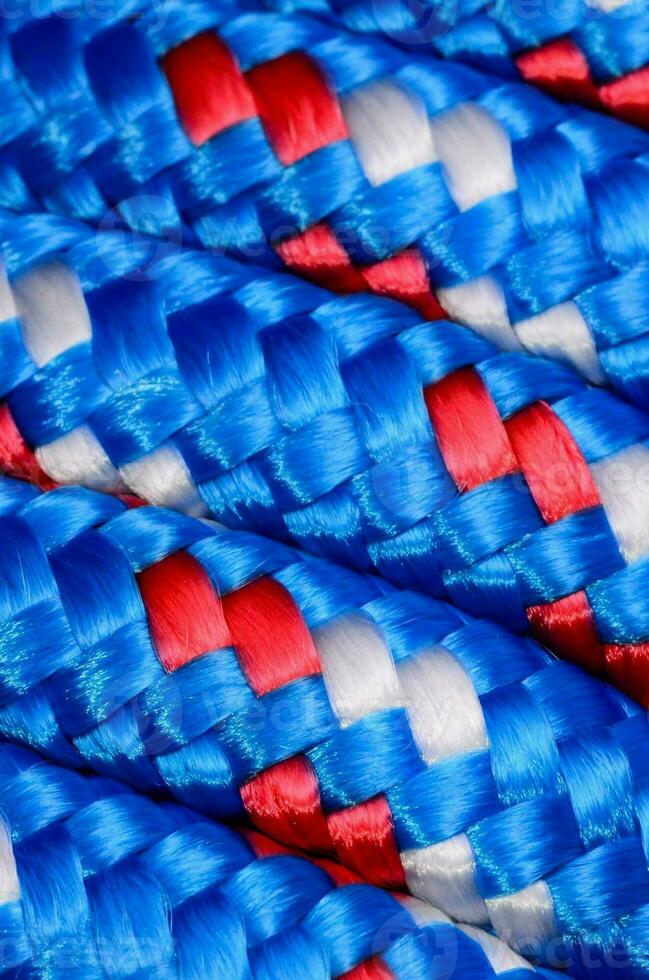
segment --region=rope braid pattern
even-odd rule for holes
[[[559,661],[533,642],[464,616],[451,606],[297,553],[279,544],[156,508],[128,508],[115,498],[74,487],[39,494],[32,486],[5,478],[0,486],[2,552],[0,570],[0,731],[67,765],[92,767],[151,792],[165,791],[197,809],[228,819],[250,818],[259,829],[291,846],[333,854],[378,886],[408,890],[461,921],[491,927],[516,950],[589,977],[649,975],[646,953],[649,900],[649,839],[645,798],[649,787],[648,716],[614,689]]]
[[[325,0],[326,6],[351,29],[382,34],[408,45],[425,45],[440,55],[511,77],[517,74],[558,97],[598,109],[645,128],[649,127],[649,25],[646,0],[617,0],[591,3],[581,0],[572,3],[527,5],[466,0],[451,4],[430,0],[414,5],[404,0],[387,0],[380,4],[359,0]]]
[[[404,52],[377,39],[353,37],[313,19],[262,14],[231,17],[231,8],[208,2],[190,12],[172,4],[163,29],[146,18],[109,25],[87,18],[19,21],[6,45],[7,94],[0,121],[5,137],[0,166],[1,205],[14,210],[56,209],[97,224],[106,223],[106,208],[119,203],[119,220],[214,249],[230,251],[275,267],[281,264],[338,292],[372,291],[409,302],[428,320],[447,315],[474,328],[506,349],[521,348],[565,360],[597,384],[608,380],[643,407],[649,403],[646,203],[649,198],[649,143],[644,133],[574,107],[560,106],[527,86],[488,78],[462,66]]]
[[[274,980],[290,976],[318,980],[342,976],[347,980],[413,980],[423,976],[444,980],[502,978],[516,980],[530,976],[530,966],[497,939],[471,927],[456,928],[443,914],[416,900],[399,898],[362,883],[330,861],[313,862],[291,854],[257,833],[243,835],[175,805],[152,802],[107,779],[90,778],[43,763],[39,758],[8,743],[0,746],[0,801],[4,817],[0,835],[0,975],[72,980],[153,976],[191,980]]]
[[[530,631],[558,653],[610,679],[644,704],[649,704],[649,613],[643,600],[649,577],[648,417],[606,392],[587,388],[567,368],[523,353],[500,353],[466,328],[441,321],[425,324],[408,308],[374,297],[336,298],[310,285],[201,252],[163,252],[142,272],[151,245],[116,234],[96,235],[43,218],[11,226],[13,240],[5,248],[13,285],[3,284],[0,393],[7,396],[0,415],[0,462],[13,475],[128,493],[199,516],[210,513],[226,525],[261,531],[353,567],[376,570],[393,582],[448,598],[477,616],[496,617],[514,631]]]
[[[392,42],[405,43],[410,54],[424,47],[441,57],[448,58],[509,78],[520,77],[565,100],[595,108],[642,127],[649,127],[649,37],[646,0],[574,0],[570,3],[526,6],[512,2],[490,2],[486,0],[422,0],[415,4],[405,0],[383,0],[380,4],[366,0],[291,0],[290,5],[278,0],[220,0],[221,17],[234,16],[242,10],[299,11],[316,14],[351,30],[382,35]],[[102,27],[136,14],[151,20],[151,11],[142,0],[113,0],[101,7]],[[48,14],[77,17],[81,7],[78,0],[40,0],[36,15],[42,19]],[[11,31],[35,15],[27,0],[15,0],[7,26]],[[185,13],[185,21],[207,18],[209,28],[215,25],[203,6]],[[167,18],[167,3],[162,11],[153,10],[153,20]]]

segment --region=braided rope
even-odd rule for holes
[[[165,791],[204,812],[232,820],[248,816],[259,829],[292,846],[333,854],[375,884],[408,890],[463,922],[491,927],[519,952],[576,970],[574,976],[603,976],[612,959],[637,976],[646,976],[646,916],[649,899],[646,796],[649,776],[647,716],[612,688],[553,658],[532,642],[470,619],[448,605],[297,553],[279,544],[156,508],[130,508],[111,496],[71,487],[45,493],[5,478],[0,484],[0,594],[3,628],[0,634],[0,731],[67,765],[91,767],[152,792]]]
[[[569,38],[550,41],[536,49],[523,53],[516,58],[516,65],[523,78],[557,97],[584,104],[608,113],[633,124],[649,129],[649,54],[647,42],[649,38],[648,24],[646,12],[632,27],[629,35],[615,33],[616,43],[610,47],[609,31],[605,31],[602,38],[595,37],[583,47]],[[628,51],[635,52],[634,38],[640,38],[641,57],[637,59],[641,66],[631,71],[619,71],[618,52],[624,65]],[[601,61],[602,42],[606,67],[612,52],[613,69],[619,75],[599,81],[596,73]]]
[[[182,807],[149,801],[108,780],[85,777],[41,762],[37,757],[8,743],[0,746],[0,803],[4,815],[0,833],[0,975],[60,978],[126,978],[150,976],[191,980],[274,980],[285,975],[314,980],[343,976],[348,980],[407,980],[425,976],[448,980],[524,979],[532,968],[497,939],[474,928],[453,926],[447,917],[417,900],[397,898],[363,883],[328,860],[314,862],[292,855],[257,833],[243,835],[204,819]]]
[[[1,365],[0,462],[15,475],[124,492],[195,515],[210,513],[228,526],[258,530],[355,567],[376,570],[394,582],[449,598],[470,612],[534,634],[561,655],[609,678],[644,704],[649,704],[649,620],[644,595],[649,577],[648,417],[605,392],[589,389],[564,367],[520,353],[500,354],[469,330],[443,322],[423,324],[413,312],[377,297],[336,298],[312,286],[200,252],[163,252],[150,262],[150,245],[118,234],[99,236],[37,217],[11,229],[13,237],[5,249],[13,282],[3,286],[4,316],[0,330]]]
[[[508,78],[517,74],[559,97],[609,113],[633,124],[649,128],[649,23],[646,0],[588,0],[559,4],[524,4],[513,2],[479,2],[445,3],[438,0],[385,0],[381,4],[360,0],[324,0],[327,10],[351,29],[387,35],[392,40],[416,47],[423,45],[440,55],[498,73]]]
[[[573,107],[559,105],[520,83],[504,82],[370,38],[354,37],[314,19],[261,14],[232,17],[232,7],[207,2],[188,15],[185,4],[172,3],[162,26],[150,10],[137,21],[104,22],[82,17],[17,21],[7,47],[6,94],[0,117],[2,205],[15,210],[47,208],[102,224],[109,206],[119,204],[119,219],[176,241],[181,237],[275,266],[282,264],[339,292],[370,291],[407,301],[430,320],[447,313],[508,349],[521,348],[565,360],[597,384],[608,380],[643,406],[647,404],[647,246],[645,204],[649,195],[648,140],[641,132]]]

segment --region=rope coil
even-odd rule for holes
[[[443,603],[300,554],[282,545],[157,508],[129,507],[115,498],[73,487],[40,494],[30,486],[5,478],[0,485],[2,552],[0,568],[0,734],[23,741],[60,764],[94,769],[222,818],[251,820],[259,829],[292,846],[335,856],[378,886],[406,889],[464,923],[491,928],[516,950],[555,966],[565,965],[574,977],[604,976],[612,958],[638,978],[648,969],[642,949],[649,894],[645,793],[649,784],[647,715],[613,689],[550,656],[537,644],[466,616]]]
[[[0,467],[49,491],[0,477],[0,737],[25,745],[0,745],[0,828],[0,974],[80,980],[104,977],[344,977],[348,980],[526,976],[524,956],[583,980],[649,978],[648,716],[634,701],[550,654],[526,633],[649,705],[649,490],[646,343],[648,136],[623,125],[554,103],[524,86],[344,32],[315,0],[320,17],[243,13],[238,3],[172,3],[165,16],[137,0],[96,19],[66,0],[67,17],[20,17],[3,30],[0,129],[0,385]],[[548,48],[523,55],[520,70],[548,74]],[[342,2],[342,19],[372,30],[361,5]],[[256,827],[241,836],[182,808]],[[113,778],[175,802],[136,797]],[[573,3],[565,29],[587,31]],[[327,856],[309,861],[286,853],[284,845]],[[612,385],[639,408],[583,381]],[[286,265],[314,284],[279,274]],[[37,761],[33,749],[71,771]]]
[[[319,980],[342,976],[347,980],[411,980],[416,977],[523,980],[535,971],[496,938],[471,927],[456,927],[447,917],[423,903],[396,897],[363,883],[328,860],[313,862],[291,854],[257,833],[243,835],[175,805],[151,802],[108,780],[86,777],[49,765],[11,744],[0,745],[0,804],[4,813],[0,833],[0,976],[28,975],[86,980],[151,976],[197,980],[272,980],[289,975]],[[551,971],[537,971],[547,977],[558,975]]]
[[[0,457],[6,471],[30,479],[80,484],[127,493],[199,516],[210,513],[227,526],[259,531],[350,566],[375,570],[396,583],[448,598],[473,614],[502,621],[514,631],[530,631],[558,653],[610,679],[644,704],[649,703],[649,621],[642,601],[649,573],[648,417],[608,393],[590,389],[565,367],[518,352],[503,354],[465,328],[442,321],[425,324],[404,307],[373,297],[337,298],[315,287],[201,252],[165,250],[151,261],[150,243],[119,234],[100,236],[53,219],[33,218],[21,225],[9,220],[3,232],[12,285],[4,284],[5,316],[0,328],[5,404],[0,417]]]
[[[649,138],[639,131],[572,106],[561,106],[521,83],[505,81],[374,38],[354,36],[314,18],[263,13],[234,16],[232,5],[205,3],[188,13],[185,4],[172,3],[162,25],[149,10],[138,19],[107,21],[80,16],[17,21],[6,44],[6,96],[0,116],[0,133],[6,132],[0,164],[1,205],[17,211],[45,209],[67,213],[97,225],[121,221],[175,242],[181,239],[237,254],[274,268],[283,265],[338,292],[374,292],[409,302],[429,320],[448,314],[508,349],[520,347],[566,361],[595,383],[609,381],[641,406],[647,406],[647,269],[646,202],[649,198]]]
[[[490,2],[446,3],[430,0],[415,4],[400,0],[385,0],[380,5],[361,0],[331,0],[325,8],[352,30],[382,34],[415,50],[423,45],[439,55],[495,72],[510,79],[518,74],[557,97],[598,109],[645,128],[649,127],[649,101],[647,88],[649,77],[649,32],[647,28],[647,6],[644,0],[621,0],[590,2],[585,0],[557,5],[523,5],[512,2]]]

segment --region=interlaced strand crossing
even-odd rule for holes
[[[397,898],[365,884],[328,860],[313,862],[293,855],[256,832],[243,835],[176,805],[152,802],[107,779],[84,777],[46,763],[9,743],[0,745],[0,938],[0,975],[75,980],[128,979],[138,976],[185,980],[274,980],[291,977],[313,980],[414,980],[423,976],[443,980],[492,980],[523,980],[535,970],[494,937],[471,927],[458,927],[430,906],[412,899]],[[537,972],[547,977],[559,975],[545,970]]]
[[[469,618],[446,604],[301,554],[280,544],[157,508],[128,508],[116,498],[76,487],[41,494],[28,484],[5,478],[0,487],[2,553],[0,564],[0,731],[71,767],[89,766],[158,795],[163,791],[207,814],[237,820],[247,816],[261,830],[292,846],[333,855],[377,885],[408,890],[462,922],[491,927],[515,949],[556,966],[566,964],[572,977],[647,977],[649,882],[646,794],[649,787],[648,716],[616,690],[555,659],[533,642]],[[44,811],[26,787],[26,798],[36,814]],[[54,807],[64,807],[58,794],[47,794]]]
[[[442,56],[488,69],[507,77],[520,76],[563,99],[590,106],[649,129],[649,11],[645,0],[575,0],[571,2],[523,3],[512,0],[388,0],[378,3],[367,0],[321,0],[316,9],[340,20],[353,30],[383,34],[415,51],[424,46]],[[314,6],[306,0],[304,9]]]
[[[368,36],[353,35],[325,21],[298,15],[241,14],[216,0],[195,5],[165,3],[163,18],[148,8],[139,19],[109,20],[85,16],[11,20],[4,45],[2,106],[0,110],[0,205],[18,211],[50,209],[102,225],[120,220],[177,242],[178,238],[292,270],[340,292],[371,291],[407,301],[429,319],[444,315],[465,322],[506,349],[520,347],[568,361],[593,382],[609,381],[644,406],[649,402],[648,265],[649,137],[640,131],[573,106],[562,106],[520,82],[506,81]]]
[[[509,78],[522,77],[563,99],[587,105],[643,127],[649,127],[649,32],[646,0],[573,0],[539,3],[510,0],[368,0],[291,0],[290,5],[278,0],[218,0],[220,21],[246,11],[303,11],[360,33],[373,33],[403,45],[410,54],[426,51]],[[167,0],[162,4],[148,4],[142,0],[110,0],[89,9],[78,0],[40,0],[36,6],[28,0],[13,0],[5,28],[15,31],[35,15],[41,19],[51,14],[75,18],[90,9],[101,28],[128,17],[141,17],[153,22],[156,33],[163,34],[168,12],[174,8]],[[214,26],[214,12],[209,10],[209,0],[188,6],[181,17],[188,29]]]
[[[307,1],[319,17],[248,12],[273,0],[118,3],[103,17],[63,0],[64,10],[0,15],[0,468],[22,479],[0,478],[0,975],[48,980],[302,980],[481,980],[499,975],[518,980],[535,971],[522,957],[582,980],[649,980],[649,714],[649,534],[649,436],[646,310],[649,138],[637,129],[551,101],[528,87],[370,37],[369,5]],[[575,35],[523,56],[530,74],[576,56]],[[638,701],[552,656],[529,635],[612,681]],[[589,27],[571,3],[571,30]],[[235,833],[211,819],[256,828]],[[580,97],[602,99],[580,79]],[[604,390],[608,381],[639,408]]]
[[[311,285],[202,252],[159,249],[121,234],[99,234],[44,216],[6,223],[0,233],[12,280],[2,287],[0,382],[0,459],[6,471],[23,477],[128,493],[196,515],[210,514],[229,526],[264,532],[350,566],[377,571],[394,582],[449,598],[475,615],[498,619],[517,632],[531,631],[555,651],[612,680],[644,704],[649,704],[649,611],[645,601],[649,580],[649,417],[606,392],[589,388],[566,367],[519,352],[502,353],[466,328],[443,321],[423,324],[417,314],[394,302],[367,296],[339,298]]]

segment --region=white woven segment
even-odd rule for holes
[[[507,945],[524,955],[530,955],[541,946],[550,943],[558,934],[554,913],[552,896],[545,881],[538,881],[517,892],[507,896],[487,900],[487,905],[494,929]]]
[[[627,562],[631,563],[649,553],[649,448],[644,444],[635,444],[601,461],[591,464],[591,470],[610,524],[617,538],[622,555]]]
[[[0,818],[0,905],[19,900],[20,896],[20,889],[10,831],[4,820]]]
[[[521,350],[522,345],[511,324],[504,294],[499,284],[491,276],[484,276],[467,283],[437,289],[436,294],[439,301],[451,319],[468,326],[503,350]]]
[[[591,382],[597,384],[604,384],[606,379],[600,365],[596,346],[591,332],[579,309],[574,302],[565,302],[549,309],[540,314],[515,324],[514,329],[523,346],[530,352],[568,363]]]
[[[155,505],[176,509],[193,517],[202,517],[207,515],[208,509],[202,500],[180,453],[172,445],[164,445],[136,461],[123,465],[120,469],[121,475],[128,487],[138,496]]]
[[[13,292],[4,267],[0,266],[0,323],[17,317],[17,311]]]
[[[331,704],[343,727],[373,712],[401,705],[402,700],[393,659],[378,629],[364,617],[357,615],[349,615],[313,632],[313,638],[321,660],[323,678]]]
[[[419,926],[424,926],[430,923],[450,923],[451,919],[443,912],[437,908],[421,900],[407,894],[402,900],[404,905],[415,920]]]
[[[425,848],[402,851],[401,858],[409,890],[417,897],[441,908],[454,919],[473,925],[488,925],[490,920],[487,906],[477,890],[473,851],[466,835],[461,834]]]
[[[42,263],[13,282],[14,299],[19,317],[24,344],[34,363],[40,368],[66,350],[91,339],[91,326],[89,314],[79,281],[74,272],[60,262],[52,261]]]
[[[586,0],[587,5],[605,14],[610,14],[626,5],[631,0]]]
[[[507,133],[498,121],[480,105],[473,103],[462,103],[451,109],[432,118],[431,123],[434,144],[440,159],[444,166],[449,191],[460,210],[465,211],[492,196],[504,194],[518,188],[512,159],[511,142]]]
[[[416,655],[399,664],[397,668],[403,697],[414,739],[425,763],[430,764],[454,755],[487,748],[489,743],[482,708],[469,675],[455,658],[442,648],[436,648]]]
[[[408,91],[391,81],[377,81],[360,88],[341,100],[342,110],[352,142],[362,168],[370,184],[378,186],[402,173],[435,161],[437,157],[424,104],[414,92]]]
[[[481,946],[495,973],[499,974],[516,969],[523,969],[535,972],[533,967],[521,956],[508,947],[506,943],[500,939],[472,926],[464,925],[458,925],[459,929]]]
[[[520,955],[508,947],[503,940],[474,926],[458,923],[455,927],[463,932],[476,943],[481,946],[495,973],[499,974],[515,969],[527,969],[533,971],[531,964]],[[451,923],[451,919],[444,913],[435,907],[418,899],[408,896],[402,902],[419,927],[424,927],[428,924]],[[450,959],[444,960],[450,967]],[[445,950],[448,955],[451,951]]]
[[[35,454],[40,466],[52,479],[61,484],[79,484],[98,490],[108,492],[121,492],[127,489],[118,471],[113,465],[89,427],[84,425],[49,443],[36,449]]]
[[[520,969],[534,970],[530,963],[519,954],[509,948],[503,940],[474,926],[463,924],[454,924],[456,928],[465,933],[468,937],[481,946],[488,960],[496,974],[504,973],[509,970]],[[406,896],[403,900],[403,904],[419,927],[424,927],[429,924],[452,923],[451,919],[443,912],[432,905],[411,896]],[[453,950],[445,949],[446,956],[444,961],[447,967],[451,969],[451,962],[450,955]]]

